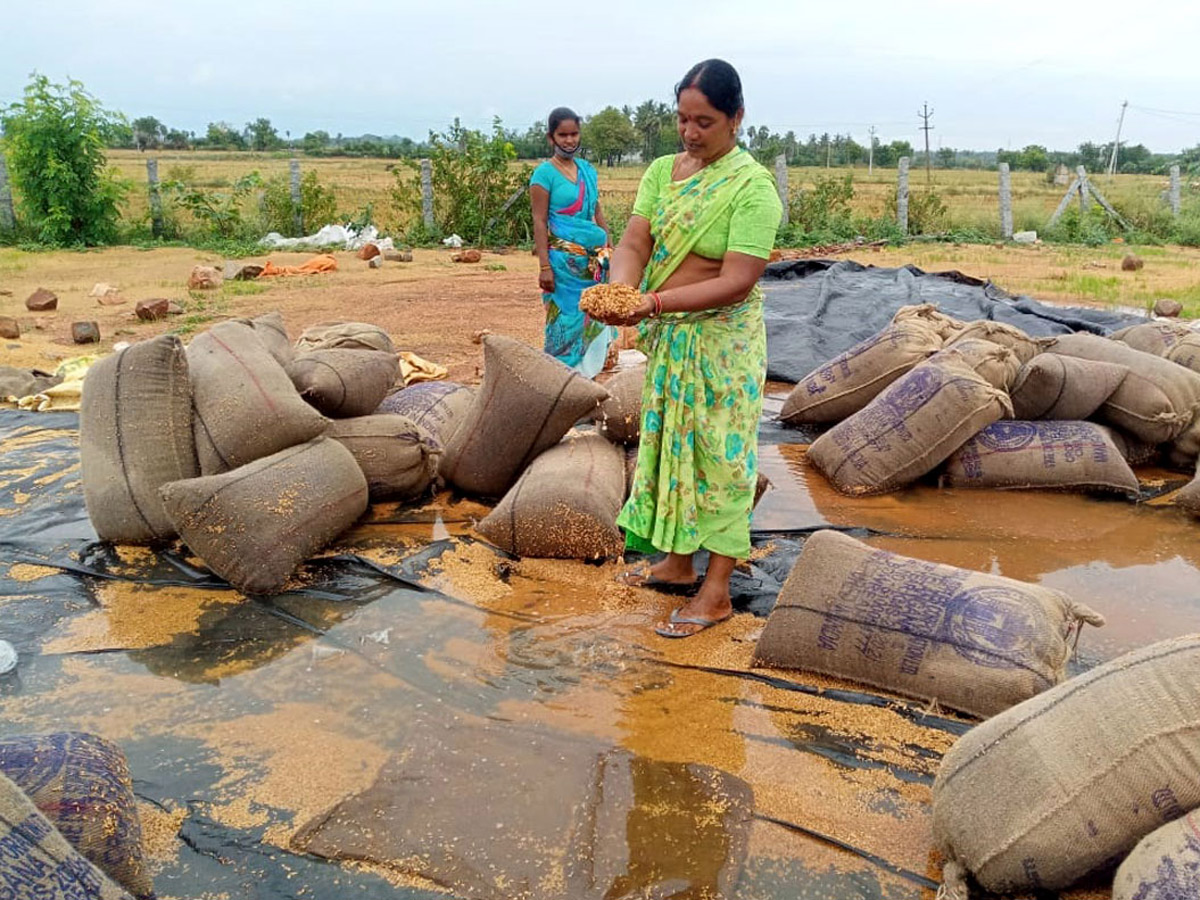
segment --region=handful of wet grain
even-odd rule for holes
[[[624,317],[630,315],[641,302],[642,295],[636,288],[623,284],[600,284],[583,290],[580,297],[580,308],[594,318],[601,320],[616,316]]]

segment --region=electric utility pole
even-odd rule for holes
[[[927,102],[923,104],[923,111],[918,111],[918,115],[923,121],[921,128],[925,134],[925,157],[927,177],[927,184],[931,183],[931,160],[930,155],[929,132],[934,127],[929,124],[929,119],[933,116],[934,110],[928,108]]]
[[[873,153],[876,130],[875,126],[871,125],[869,129],[869,176],[873,171]]]
[[[1114,142],[1108,168],[1108,176],[1116,175],[1120,138],[1124,117],[1128,104],[1127,100],[1122,103],[1117,129],[1116,138]]]

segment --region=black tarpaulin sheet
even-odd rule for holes
[[[304,826],[292,840],[293,847],[330,859],[368,860],[418,874],[473,900],[506,900],[511,897],[564,898],[605,900],[653,896],[730,897],[743,865],[753,808],[753,792],[744,780],[708,766],[654,761],[586,739],[486,720],[459,724],[452,734],[441,721],[412,728],[405,746],[388,762],[371,788],[345,800]]]
[[[885,328],[899,307],[931,303],[944,313],[964,321],[991,320],[1017,326],[1033,336],[1050,336],[1080,331],[1104,334],[1144,320],[1140,317],[1099,309],[1053,307],[1027,297],[1015,297],[990,283],[954,272],[927,273],[913,266],[898,268],[871,268],[852,261],[800,260],[769,264],[761,282],[766,297],[765,314],[768,348],[768,379],[797,383],[814,369]]]

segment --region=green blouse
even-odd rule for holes
[[[719,260],[728,252],[736,252],[764,259],[769,258],[781,220],[782,206],[772,178],[750,178],[740,189],[737,197],[701,235],[692,252],[707,259]],[[663,191],[672,183],[671,174],[676,155],[669,155],[655,159],[644,174],[640,183],[632,212],[652,222]],[[749,153],[744,148],[738,147],[732,153]],[[657,243],[659,235],[652,235]]]

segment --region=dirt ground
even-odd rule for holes
[[[415,250],[413,263],[387,262],[382,269],[372,269],[352,252],[337,252],[338,271],[325,275],[286,277],[227,283],[220,290],[188,292],[186,284],[193,265],[223,266],[222,258],[181,247],[142,251],[120,248],[91,253],[6,254],[0,257],[0,316],[15,316],[21,324],[22,339],[4,342],[3,365],[52,369],[63,359],[97,350],[94,346],[74,346],[70,334],[73,320],[97,321],[102,338],[98,352],[108,352],[116,342],[138,340],[167,331],[194,333],[224,319],[280,310],[293,340],[309,325],[334,319],[368,321],[391,333],[398,347],[448,367],[451,380],[478,381],[483,352],[471,337],[482,329],[508,334],[535,345],[541,344],[542,309],[537,286],[537,258],[524,252],[485,253],[480,264],[452,263],[450,251]],[[134,312],[136,301],[159,297],[173,299],[185,308],[185,315],[155,322],[139,321]],[[57,312],[30,313],[24,300],[41,286],[59,295]],[[107,307],[89,295],[97,282],[116,286],[125,302]],[[246,262],[297,265],[313,255],[309,253],[272,253]]]
[[[374,270],[352,252],[335,252],[339,270],[330,274],[230,282],[217,291],[188,291],[186,284],[193,265],[224,266],[221,257],[187,248],[112,248],[101,251],[32,253],[0,249],[0,315],[17,317],[23,338],[3,343],[0,364],[53,370],[62,359],[96,350],[71,344],[71,323],[80,319],[98,322],[102,340],[99,352],[108,352],[116,342],[142,339],[171,329],[186,336],[227,318],[280,310],[293,340],[309,325],[336,319],[368,321],[387,329],[398,347],[448,367],[450,379],[471,383],[479,380],[482,350],[471,338],[482,329],[508,334],[538,347],[541,342],[542,309],[538,298],[536,257],[525,251],[485,252],[479,264],[454,264],[449,250],[417,249],[412,263],[389,262]],[[1200,251],[1181,248],[1138,248],[1147,265],[1136,273],[1121,272],[1120,261],[1128,247],[1081,248],[935,244],[882,249],[860,248],[840,255],[869,265],[896,266],[912,263],[929,271],[956,269],[1039,299],[1086,305],[1119,304],[1140,307],[1156,296],[1200,297]],[[176,300],[186,313],[158,323],[139,321],[133,311],[136,301],[159,297]],[[41,286],[60,297],[56,313],[30,313],[24,300]],[[243,261],[297,266],[311,253],[272,253]],[[115,286],[125,302],[105,307],[90,295],[97,282]]]

